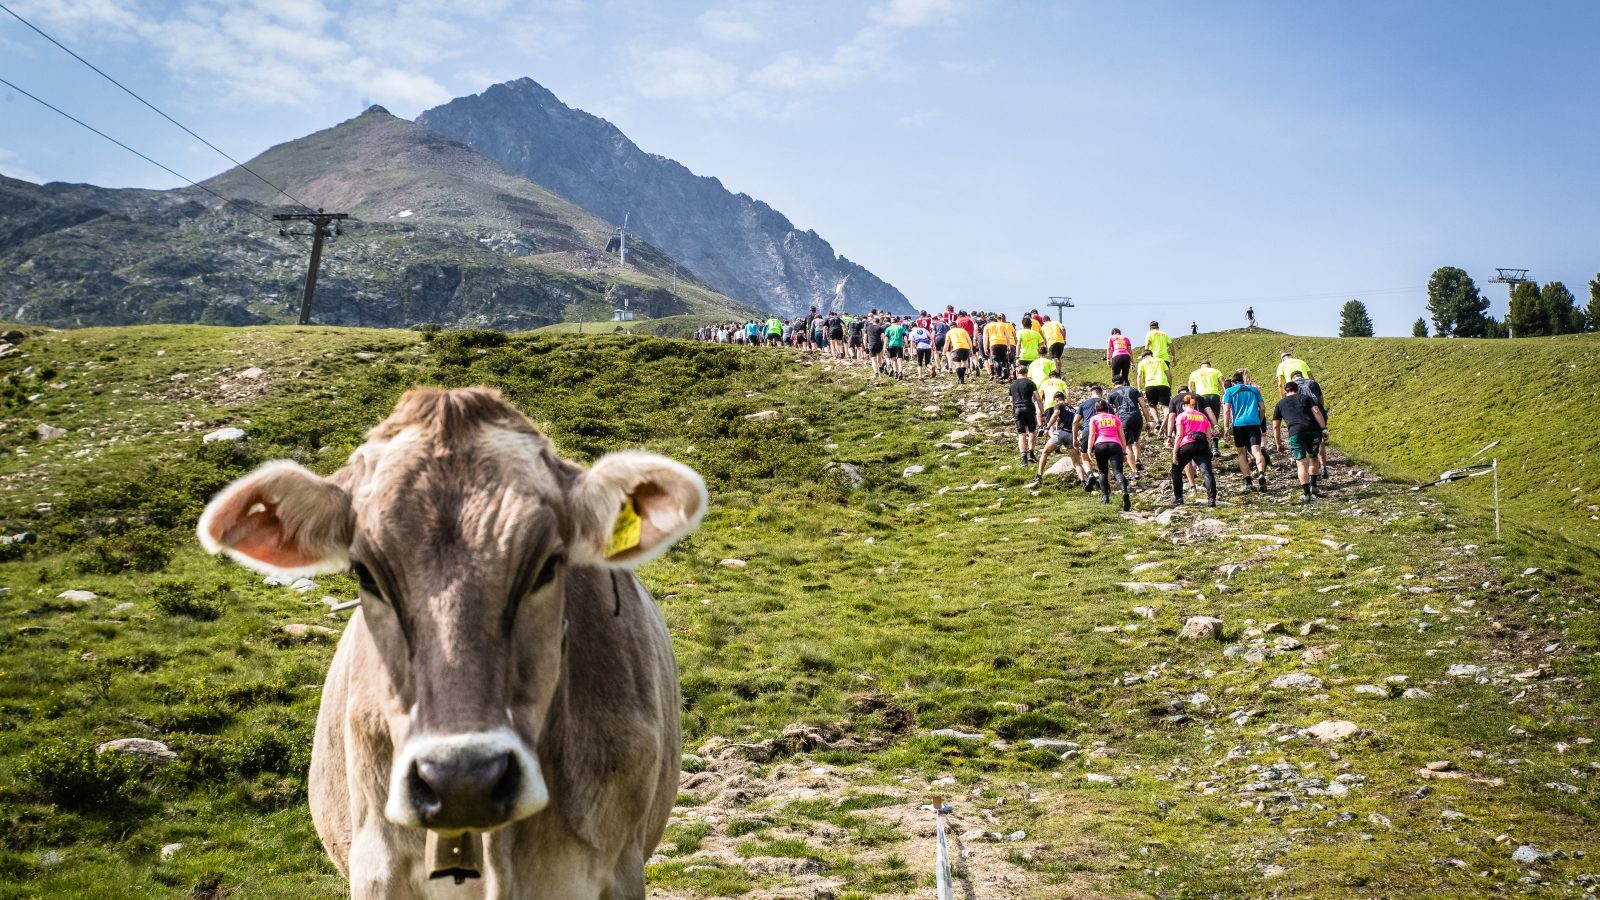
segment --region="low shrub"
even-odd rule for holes
[[[203,588],[185,580],[168,580],[156,584],[150,591],[150,598],[158,610],[169,615],[183,616],[202,621],[213,621],[221,615],[223,607],[219,597],[227,588],[220,586]]]
[[[144,789],[141,776],[146,764],[124,753],[98,753],[92,743],[68,740],[58,740],[41,744],[27,753],[15,769],[18,780],[38,796],[62,807],[83,810],[113,808],[127,805],[142,796]]]

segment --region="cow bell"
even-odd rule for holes
[[[429,879],[452,878],[458,886],[469,878],[481,878],[482,838],[480,833],[465,832],[453,837],[442,837],[436,832],[429,830],[425,842],[425,853],[429,866]]]

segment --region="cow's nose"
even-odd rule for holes
[[[489,828],[503,824],[508,820],[520,791],[522,775],[519,764],[512,753],[502,750],[484,755],[457,752],[436,758],[423,756],[416,759],[409,774],[411,800],[424,826],[435,829]]]

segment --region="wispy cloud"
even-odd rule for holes
[[[478,66],[470,52],[486,27],[522,48],[533,49],[559,41],[571,17],[581,11],[568,0],[529,4],[503,0],[365,0],[343,4],[328,0],[197,0],[175,9],[119,0],[22,0],[19,11],[43,26],[80,40],[137,40],[156,50],[163,65],[178,78],[216,93],[224,101],[312,107],[344,95],[358,95],[407,111],[446,101],[453,95],[435,76],[451,64]]]
[[[969,4],[962,0],[889,0],[889,2],[869,9],[868,16],[872,21],[888,27],[903,28],[914,28],[951,22],[965,13]]]
[[[751,43],[761,41],[764,36],[761,28],[751,21],[747,12],[743,10],[721,8],[709,10],[697,17],[696,23],[701,32],[710,40],[725,43]]]
[[[0,148],[0,173],[12,178],[35,183],[41,183],[45,180],[43,176],[17,163],[17,153],[4,148]]]
[[[752,73],[750,79],[754,84],[770,88],[794,91],[843,88],[873,77],[900,77],[908,71],[907,65],[897,52],[902,32],[953,23],[968,11],[968,0],[890,0],[867,10],[869,23],[857,31],[830,54],[819,57],[787,52]]]
[[[632,82],[638,93],[650,99],[704,100],[725,97],[734,91],[739,72],[735,65],[717,58],[692,45],[656,49],[634,48],[630,53]]]

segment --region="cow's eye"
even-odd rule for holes
[[[360,591],[364,594],[380,599],[383,595],[369,568],[364,564],[358,561],[352,563],[352,570],[358,580]]]
[[[553,554],[546,559],[533,584],[532,591],[536,592],[548,586],[555,578],[558,573],[562,561],[559,555]]]

